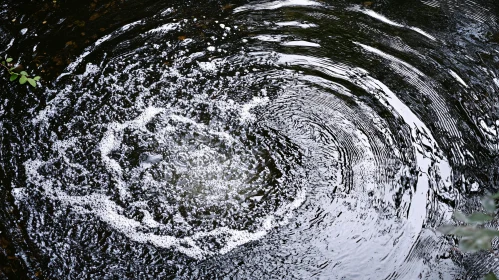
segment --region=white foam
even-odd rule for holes
[[[114,151],[123,154],[122,150],[127,148],[123,138],[130,133],[149,139],[153,138],[161,144],[165,144],[165,149],[170,149],[172,155],[187,154],[190,161],[185,168],[186,174],[198,181],[203,181],[204,186],[215,191],[210,194],[216,202],[222,200],[224,192],[230,194],[240,189],[247,188],[252,169],[244,173],[244,168],[253,164],[244,161],[245,157],[252,156],[251,151],[247,154],[238,146],[238,153],[222,159],[221,163],[217,161],[222,155],[215,149],[201,144],[190,150],[188,145],[168,146],[177,132],[175,122],[183,122],[198,134],[204,137],[224,141],[224,145],[242,145],[238,140],[218,125],[206,125],[185,116],[185,109],[172,108],[152,102],[143,96],[149,95],[149,89],[142,86],[134,88],[131,83],[123,85],[105,77],[98,82],[111,82],[108,88],[120,94],[131,90],[139,90],[139,97],[135,100],[134,109],[143,111],[140,115],[128,121],[93,124],[106,129],[95,147],[106,170],[106,174],[111,176],[114,188],[118,189],[121,200],[132,203],[144,214],[142,218],[132,219],[125,214],[126,210],[98,189],[87,195],[73,195],[63,190],[80,188],[83,186],[60,186],[59,178],[41,175],[37,170],[41,167],[52,164],[53,158],[48,161],[35,160],[25,162],[27,181],[41,188],[43,193],[50,199],[61,203],[79,213],[93,216],[135,242],[149,243],[162,248],[173,248],[191,257],[201,259],[210,255],[226,253],[241,245],[261,238],[274,228],[287,223],[293,211],[303,203],[306,189],[301,189],[296,200],[279,208],[277,212],[268,214],[263,222],[259,220],[255,230],[249,231],[220,227],[212,231],[198,232],[191,236],[180,238],[167,235],[148,233],[147,229],[162,229],[165,225],[158,223],[147,209],[148,205],[134,200],[130,193],[128,180],[133,180],[146,190],[161,185],[148,172],[156,171],[171,161],[158,152],[148,152],[147,157],[137,165],[124,165],[110,156]],[[219,107],[223,113],[239,114],[242,121],[251,121],[257,119],[250,110],[258,106],[263,106],[269,102],[268,97],[256,97],[246,104],[240,104],[232,100],[208,100],[211,105]],[[56,159],[62,159],[69,169],[63,172],[79,171],[84,168],[71,161],[74,148],[78,148],[88,135],[59,141],[56,137],[52,140]],[[58,109],[68,106],[67,93],[72,91],[71,86],[66,86],[33,121],[48,124],[51,117],[56,117]],[[221,250],[205,248],[203,238],[224,236]],[[74,77],[78,79],[98,73],[104,68],[88,63],[83,75]],[[218,61],[197,64],[198,70],[215,71]],[[132,80],[140,85],[147,76],[145,71],[136,71]],[[205,102],[210,97],[205,94],[196,94],[190,102]],[[176,68],[160,73],[165,77],[180,76]],[[140,63],[128,63],[125,73],[131,73]],[[153,121],[156,129],[153,133],[145,126]],[[227,169],[233,178],[228,179],[221,177]],[[21,200],[23,191],[16,191],[17,197]],[[180,217],[176,217],[179,223],[187,223]],[[161,28],[153,32],[162,32],[169,28]],[[80,57],[84,57],[93,50],[89,50]],[[226,203],[238,203],[235,199]],[[142,177],[138,176],[141,172],[147,174]],[[168,90],[163,90],[163,94],[169,94]],[[200,162],[197,166],[191,162]],[[183,172],[180,166],[177,171]],[[199,57],[205,54],[201,51]],[[208,163],[203,165],[203,160]],[[144,146],[148,140],[144,140]]]
[[[124,209],[103,194],[94,194],[82,196],[76,196],[70,195],[58,189],[58,185],[49,178],[45,178],[36,171],[46,163],[42,161],[26,161],[25,166],[28,181],[42,187],[50,198],[61,202],[65,205],[71,206],[74,210],[83,214],[93,214],[113,228],[127,236],[131,240],[143,243],[150,243],[157,247],[168,248],[173,248],[193,258],[201,259],[213,254],[224,254],[243,244],[262,238],[274,227],[286,224],[291,216],[293,211],[303,203],[305,195],[305,189],[301,190],[297,198],[291,203],[283,206],[274,213],[268,216],[259,228],[251,232],[244,230],[234,230],[224,226],[208,232],[198,232],[191,236],[180,238],[143,232],[142,228],[163,228],[162,224],[154,220],[150,212],[141,207],[144,215],[140,222],[123,215]],[[142,113],[134,119],[121,123],[112,122],[107,125],[107,129],[98,146],[103,160],[115,181],[122,197],[127,198],[127,183],[122,180],[123,169],[118,162],[108,156],[112,151],[120,148],[124,130],[129,129],[140,131],[156,117],[161,116],[158,120],[168,123],[168,119],[191,124],[199,131],[205,131],[231,141],[236,141],[225,132],[214,131],[205,125],[183,116],[175,114],[166,114],[167,109],[151,106],[144,109]],[[225,163],[225,167],[215,162],[207,166],[203,165],[187,170],[193,176],[198,176],[202,179],[206,172],[223,172],[223,168],[228,168],[240,159],[235,157]],[[239,106],[242,118],[247,120],[253,118],[250,112],[251,108],[268,103],[268,97],[255,97],[249,103]],[[202,239],[206,237],[216,237],[224,236],[224,242],[222,248],[216,251],[204,248]],[[205,180],[205,185],[219,191],[213,194],[225,198],[223,194],[228,188],[225,181],[215,180]],[[67,149],[78,144],[75,138],[55,142],[54,147],[63,157]],[[143,170],[150,167],[154,164],[160,164],[164,156],[157,154],[148,154],[146,158],[138,168]],[[191,153],[190,159],[204,158],[216,152],[208,147],[201,147]],[[236,178],[231,181],[231,188],[245,187],[247,179],[242,180]],[[165,126],[165,132],[176,132]],[[238,107],[236,103],[230,102],[234,108]],[[163,132],[157,131],[158,136],[162,137]],[[139,206],[140,202],[133,205]],[[21,199],[22,195],[16,195]],[[239,162],[237,166],[242,167]],[[153,182],[144,182],[148,184]]]
[[[208,72],[216,72],[218,69],[218,67],[215,62],[211,61],[213,62],[197,62],[197,63],[200,68],[201,69]]]
[[[17,188],[12,188],[12,190],[11,192],[16,201],[23,200],[27,198],[27,195],[25,191],[25,188],[15,187]]]
[[[149,122],[157,115],[165,110],[161,108],[149,107],[134,120],[123,123],[110,123],[106,132],[101,140],[99,145],[102,161],[107,165],[108,169],[112,170],[118,180],[117,187],[122,198],[128,198],[129,196],[126,188],[126,184],[121,180],[121,177],[123,172],[122,168],[117,161],[109,157],[109,154],[114,150],[118,149],[121,142],[122,133],[125,128],[140,128],[144,126]]]
[[[281,42],[281,40],[288,36],[278,35],[258,35],[251,38],[253,38],[261,41],[268,42]]]
[[[499,78],[493,78],[493,81],[498,88],[499,86]]]
[[[477,192],[480,188],[480,187],[479,183],[475,182],[474,182],[471,184],[470,191],[475,192]]]
[[[38,125],[42,124],[47,125],[48,125],[48,120],[54,116],[57,112],[58,110],[58,106],[63,106],[66,102],[67,104],[67,98],[65,95],[66,92],[70,92],[72,90],[72,86],[70,85],[66,85],[64,89],[57,94],[56,97],[48,102],[46,107],[39,112],[31,121],[33,124]]]
[[[159,154],[160,155],[156,154],[152,155],[146,155],[147,158],[140,162],[140,166],[142,169],[146,169],[151,167],[155,164],[163,160],[163,156]]]
[[[251,101],[243,105],[240,112],[240,118],[241,122],[245,122],[245,123],[253,121],[257,120],[256,119],[256,117],[249,111],[252,109],[258,106],[262,106],[268,103],[270,98],[266,97],[259,97],[255,96]]]
[[[236,230],[225,227],[221,227],[208,232],[197,232],[190,237],[178,238],[171,236],[148,233],[144,233],[141,229],[145,227],[152,228],[161,228],[162,224],[156,222],[148,211],[142,210],[144,216],[141,222],[128,218],[120,214],[125,210],[106,196],[101,194],[97,194],[82,196],[73,196],[56,189],[52,181],[41,176],[37,171],[45,163],[38,160],[24,162],[27,177],[29,182],[40,186],[45,190],[45,194],[51,198],[60,201],[62,204],[70,206],[77,212],[84,214],[93,213],[100,219],[116,230],[122,233],[132,240],[141,243],[150,243],[157,247],[166,248],[174,248],[192,258],[202,259],[213,254],[224,254],[243,244],[259,239],[266,235],[273,227],[286,224],[291,216],[293,211],[302,204],[305,198],[305,190],[302,190],[295,201],[278,209],[275,215],[283,216],[278,223],[273,215],[267,216],[265,223],[258,229],[253,232],[245,230]],[[211,251],[207,249],[203,249],[198,243],[205,237],[218,237],[216,236],[228,235],[227,240],[220,250],[216,251]],[[189,245],[186,248],[183,244]],[[21,193],[19,190],[15,193]],[[21,198],[23,196],[15,196]]]
[[[85,72],[82,74],[84,77],[98,73],[100,71],[100,67],[91,63],[87,63]]]
[[[168,23],[158,27],[150,30],[146,33],[166,33],[176,29],[179,28],[180,25],[177,23]]]

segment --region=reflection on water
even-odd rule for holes
[[[22,221],[26,245],[19,244],[19,256],[31,256],[26,271],[34,275],[40,269],[45,278],[110,277],[141,278],[211,278],[434,279],[455,279],[467,275],[479,275],[499,267],[492,254],[469,258],[453,250],[454,241],[441,236],[434,227],[451,221],[452,210],[465,204],[468,194],[494,186],[494,157],[498,150],[499,111],[496,92],[499,82],[495,68],[497,49],[487,19],[495,19],[492,10],[477,4],[458,5],[449,1],[422,1],[415,7],[375,2],[353,3],[285,0],[223,5],[208,3],[205,10],[178,4],[148,12],[98,36],[51,82],[40,93],[41,104],[31,105],[17,124],[23,131],[6,135],[2,149],[3,168],[20,170],[12,175],[9,193]],[[16,133],[22,144],[19,160],[5,161]],[[4,113],[9,107],[9,97],[0,108]]]

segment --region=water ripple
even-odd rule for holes
[[[433,279],[438,266],[452,278],[461,270],[454,262],[440,258],[451,246],[431,228],[448,221],[454,206],[459,203],[464,188],[455,182],[468,174],[458,171],[472,162],[467,130],[474,122],[460,120],[457,108],[444,92],[450,79],[463,91],[471,91],[473,85],[465,75],[436,57],[439,50],[451,45],[438,31],[417,27],[365,7],[309,1],[276,1],[237,6],[229,16],[186,16],[173,7],[124,26],[97,40],[70,64],[46,91],[51,100],[26,123],[38,141],[26,145],[31,157],[23,163],[27,185],[13,191],[30,236],[53,268],[67,267],[72,277],[83,276],[98,258],[104,271],[115,276],[132,261],[134,277],[147,270],[150,276],[175,275],[179,278],[278,278],[371,279],[411,279],[424,276]],[[495,136],[494,124],[483,120],[483,126],[476,128]],[[447,5],[445,1],[423,1],[427,9]],[[56,270],[48,274],[56,279],[65,272]],[[485,19],[479,10],[473,18]]]

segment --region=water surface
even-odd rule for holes
[[[23,42],[24,58],[32,50],[42,67],[27,66],[33,73],[48,69],[40,90],[29,90],[4,82],[5,96],[2,103],[2,193],[7,202],[2,210],[9,249],[14,251],[26,278],[167,278],[306,279],[452,279],[477,277],[499,267],[493,252],[466,256],[455,250],[455,240],[441,236],[434,228],[450,222],[454,209],[478,209],[473,196],[498,185],[497,159],[499,122],[495,4],[446,1],[415,1],[408,3],[288,0],[232,3],[158,3],[135,7],[135,15],[102,8],[81,24],[69,16],[41,35],[31,19],[41,17],[3,7],[5,16],[17,15],[18,23],[5,25],[9,32],[17,28],[26,35],[5,34],[1,39],[8,54]],[[38,52],[49,52],[56,48],[42,39],[56,35],[58,30],[83,31],[80,38],[70,38],[51,63]],[[89,39],[86,33],[111,19],[113,23]],[[64,3],[54,7],[56,17]]]

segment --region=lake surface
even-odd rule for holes
[[[377,279],[476,279],[492,270],[499,274],[498,243],[491,252],[464,254],[455,248],[458,240],[440,235],[436,227],[451,223],[454,210],[480,210],[478,196],[499,187],[499,39],[496,2],[490,1],[333,1],[285,0],[216,2],[87,1],[75,8],[63,2],[23,6],[13,3],[0,4],[0,52],[13,57],[31,73],[42,76],[40,87],[33,89],[2,80],[0,110],[1,233],[0,277],[34,279]]]

